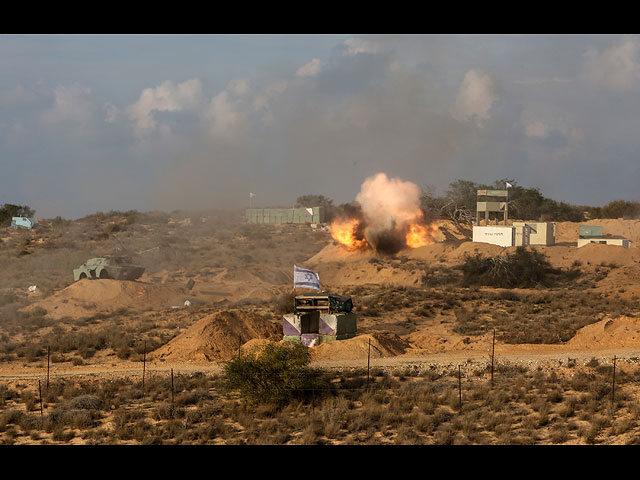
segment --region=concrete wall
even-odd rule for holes
[[[531,230],[528,225],[524,225],[516,226],[514,224],[515,233],[515,237],[514,246],[525,246],[530,245],[530,238]]]
[[[581,247],[591,243],[612,245],[621,246],[625,248],[630,248],[630,240],[621,238],[599,238],[582,238],[578,239],[578,247]]]
[[[494,226],[473,226],[473,242],[488,243],[505,247],[514,246],[516,238],[516,229],[512,226],[501,226],[498,225]]]
[[[514,222],[513,226],[517,227],[528,226],[530,230],[529,235],[529,245],[540,245],[549,246],[555,244],[555,223],[551,222]]]
[[[303,207],[301,208],[254,208],[246,209],[245,214],[246,223],[269,223],[278,224],[297,223],[325,223],[325,212],[323,207]]]
[[[333,314],[326,314],[316,311],[302,314],[285,314],[283,317],[283,338],[287,341],[294,341],[302,344],[306,346],[312,346],[331,341],[352,338],[356,335],[357,327],[357,321],[355,312],[344,312]]]

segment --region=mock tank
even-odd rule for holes
[[[134,280],[140,277],[144,271],[144,267],[132,264],[128,257],[98,257],[87,260],[84,264],[73,270],[74,276],[74,282],[84,278],[91,279],[106,279],[129,280]]]

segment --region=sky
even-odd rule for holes
[[[338,203],[353,201],[367,178],[379,172],[415,183],[425,191],[443,194],[457,178],[487,184],[506,177],[526,188],[538,188],[544,196],[574,204],[600,206],[617,199],[640,201],[640,37],[631,35],[362,35],[358,34],[294,35],[4,35],[0,35],[0,202],[31,206],[38,217],[75,219],[99,211],[242,208],[249,206],[249,192],[253,206],[292,206],[299,195],[322,194]]]

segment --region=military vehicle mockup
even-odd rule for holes
[[[35,219],[26,217],[12,217],[11,226],[14,230],[20,228],[27,229],[31,229],[37,226],[38,222]]]
[[[134,280],[140,277],[146,268],[140,266],[134,265],[128,257],[118,256],[120,257],[103,257],[91,258],[79,267],[73,270],[75,282],[83,278],[94,279],[106,279],[129,280]]]

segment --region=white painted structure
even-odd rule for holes
[[[512,226],[496,225],[492,226],[473,226],[473,242],[476,242],[493,244],[505,247],[514,246],[516,241],[516,228]]]
[[[515,222],[512,224],[516,227],[528,226],[530,231],[529,236],[529,245],[538,245],[549,246],[555,244],[555,222]]]
[[[621,246],[625,248],[630,248],[630,240],[622,238],[617,238],[595,237],[589,238],[579,238],[577,247],[581,247],[591,243]]]
[[[531,233],[531,228],[527,225],[520,225],[518,226],[514,225],[515,233],[515,239],[514,246],[526,246],[531,244],[531,239],[530,241]]]

